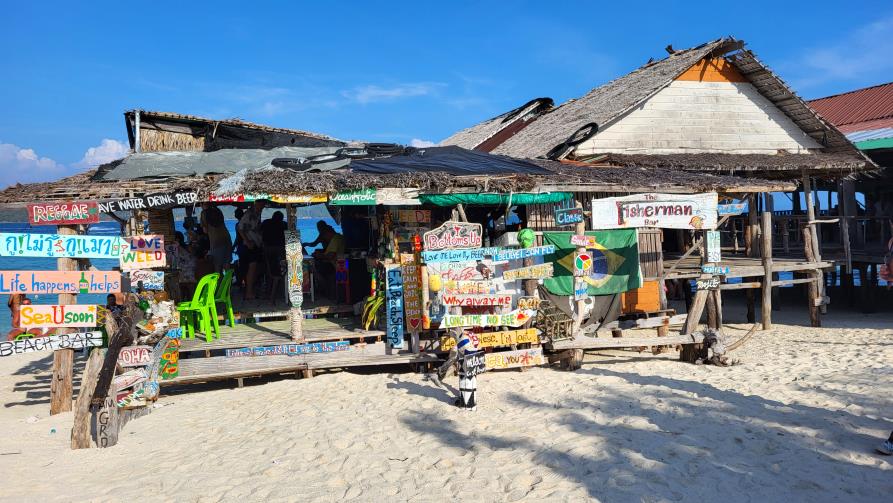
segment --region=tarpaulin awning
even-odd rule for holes
[[[556,203],[572,199],[572,194],[568,192],[550,192],[548,193],[515,193],[511,194],[489,193],[449,194],[419,194],[419,201],[423,204],[429,204],[437,206],[454,206],[458,204],[475,205],[522,205]]]
[[[355,160],[350,163],[350,170],[358,172],[376,174],[392,174],[422,172],[440,172],[459,176],[468,175],[478,176],[483,175],[516,174],[549,175],[551,172],[529,161],[460,148],[455,146],[416,148],[407,148],[404,154],[381,158]]]

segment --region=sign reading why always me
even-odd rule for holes
[[[555,252],[555,247],[552,245],[547,245],[528,248],[514,249],[506,249],[498,251],[494,256],[494,260],[499,261],[514,260],[518,260],[526,258],[551,254]]]
[[[473,338],[477,338],[477,346],[481,348],[492,347],[501,347],[528,343],[535,344],[539,344],[539,330],[535,328],[524,329],[476,334],[468,334]],[[455,338],[449,336],[445,336],[440,338],[440,351],[450,351],[456,344]]]
[[[37,351],[67,349],[83,349],[87,347],[97,347],[102,345],[103,341],[102,333],[99,331],[90,331],[92,332],[75,333],[23,339],[14,341],[6,341],[0,342],[0,357]]]
[[[574,225],[584,221],[584,216],[582,208],[556,208],[554,212],[555,225],[559,226]]]
[[[147,366],[153,363],[153,360],[151,355],[153,348],[150,346],[142,345],[140,346],[130,346],[121,348],[118,358],[118,364],[123,367],[143,366]]]
[[[444,250],[469,249],[480,248],[482,245],[482,225],[475,223],[468,223],[452,221],[447,221],[437,228],[425,233],[423,237],[423,245],[425,250],[429,251]]]
[[[486,366],[487,370],[502,369],[544,365],[545,361],[541,347],[521,350],[490,353],[486,354]]]
[[[166,264],[166,256],[163,237],[162,235],[143,235],[123,238],[127,244],[120,257],[120,261],[121,269],[126,271],[131,270],[159,267],[164,267]]]
[[[139,197],[116,200],[98,203],[99,211],[103,213],[110,213],[121,211],[191,205],[199,200],[196,192],[185,192],[163,193],[157,193]]]
[[[136,288],[141,284],[144,290],[164,290],[164,271],[140,270],[133,270],[129,272],[131,288]]]
[[[519,310],[515,310],[508,313],[502,314],[483,314],[455,315],[447,314],[443,317],[440,328],[475,327],[491,327],[496,326],[519,327],[535,316],[536,311]]]
[[[101,258],[118,259],[126,245],[123,239],[117,236],[63,235],[55,234],[5,233],[0,233],[0,256],[38,257],[55,258],[59,257],[76,258]]]
[[[648,227],[683,229],[714,229],[717,223],[717,194],[713,192],[700,194],[666,194],[652,193],[601,199],[594,199],[592,203],[592,224],[594,229],[614,229]]]
[[[99,222],[99,213],[98,204],[94,201],[86,201],[82,202],[44,203],[31,204],[27,205],[30,225],[64,225],[91,224]]]
[[[398,266],[387,268],[386,307],[386,329],[388,346],[392,348],[403,348],[404,320],[403,291],[403,281],[401,268]]]
[[[121,276],[119,272],[79,271],[0,271],[0,294],[22,293],[47,294],[72,293],[72,294],[101,293],[105,294],[121,292]]]
[[[97,321],[98,305],[21,305],[20,310],[21,319],[19,327],[24,329],[33,328],[72,327],[96,327]]]
[[[549,278],[553,276],[553,265],[550,261],[546,263],[510,270],[503,271],[503,279],[506,281],[510,281],[522,279],[534,279]]]
[[[500,250],[496,247],[483,248],[452,250],[424,251],[420,253],[425,263],[449,262],[464,262],[481,260],[494,255]]]
[[[443,304],[449,306],[472,307],[485,307],[494,306],[511,305],[513,296],[500,294],[489,295],[473,294],[460,294],[456,295],[448,294],[442,294],[442,300]]]

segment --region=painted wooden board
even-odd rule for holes
[[[537,297],[531,296],[524,296],[518,298],[517,307],[518,309],[527,310],[538,310],[539,308],[541,299]]]
[[[70,235],[48,234],[13,233],[0,233],[0,256],[18,257],[73,258],[100,258],[119,259],[126,243],[121,237],[113,236]]]
[[[721,262],[721,256],[720,233],[719,231],[705,231],[706,242],[705,240],[706,248],[706,262],[715,263]]]
[[[159,362],[158,376],[162,380],[167,380],[175,378],[179,375],[179,349],[181,343],[179,339],[171,339],[160,355]]]
[[[495,283],[491,281],[450,281],[442,281],[442,291],[444,295],[477,295],[496,294],[498,289]],[[429,284],[430,286],[430,277]]]
[[[345,191],[335,193],[330,199],[329,204],[334,205],[344,205],[348,206],[367,205],[376,205],[376,188],[364,188],[355,190]]]
[[[719,287],[721,282],[719,276],[715,276],[708,279],[700,279],[696,281],[696,286],[697,290],[714,290]]]
[[[423,261],[426,263],[449,262],[465,262],[483,260],[494,255],[499,251],[499,247],[489,247],[487,248],[463,249],[454,250],[424,251],[421,253]]]
[[[575,225],[584,221],[584,216],[582,208],[556,208],[554,211],[554,219],[557,226],[562,226]]]
[[[748,202],[743,202],[741,203],[719,204],[717,208],[718,216],[731,216],[740,215],[748,211]]]
[[[98,305],[22,305],[20,309],[21,319],[20,328],[26,329],[33,328],[74,327],[95,327],[98,322]]]
[[[98,223],[100,216],[97,202],[93,201],[85,201],[81,202],[44,203],[28,204],[29,223],[32,225],[66,225],[89,224]]]
[[[412,224],[423,224],[431,222],[431,210],[397,210],[397,222]]]
[[[582,247],[590,248],[594,248],[596,245],[596,241],[595,236],[583,235],[572,235],[570,239],[571,244]]]
[[[300,308],[303,302],[303,252],[301,242],[301,237],[299,231],[289,230],[286,233],[286,257],[288,269],[288,273],[286,285],[288,293],[289,299],[293,307]]]
[[[416,264],[416,257],[412,254],[401,254],[401,263],[403,280],[404,300],[404,307],[406,326],[409,332],[418,332],[422,327],[422,293],[421,270],[420,266]]]
[[[481,374],[487,370],[485,354],[480,351],[464,355],[461,362],[462,372],[468,378],[476,376]]]
[[[555,253],[555,245],[546,245],[536,247],[513,249],[504,249],[497,252],[494,257],[495,261],[518,260],[531,257],[542,256]]]
[[[497,306],[512,305],[512,296],[503,294],[445,294],[441,295],[443,304],[449,306],[474,307]]]
[[[256,194],[246,195],[245,197],[253,201],[256,200],[265,199],[272,202],[286,204],[286,203],[299,204],[324,203],[328,201],[328,194],[324,193],[307,193],[305,194]]]
[[[334,341],[330,342],[325,342],[302,344],[288,344],[248,348],[226,349],[226,357],[247,357],[260,356],[283,355],[295,355],[315,353],[326,353],[342,351],[346,351],[350,349],[350,345],[349,341]]]
[[[420,191],[414,188],[378,188],[376,194],[376,204],[394,206],[402,206],[407,205],[416,206],[422,204],[418,198]]]
[[[121,276],[119,272],[79,271],[0,271],[0,294],[23,293],[46,294],[73,293],[116,293],[121,291]]]
[[[543,365],[546,363],[543,354],[542,348],[533,348],[521,350],[490,353],[486,354],[486,366],[487,370],[503,369]]]
[[[90,332],[74,333],[42,337],[38,337],[12,341],[4,341],[0,342],[0,357],[2,357],[31,352],[50,350],[69,349],[82,349],[88,347],[95,347],[102,346],[103,340],[102,333],[98,331],[92,331]]]
[[[402,271],[399,266],[392,266],[387,269],[386,276],[386,330],[388,346],[392,348],[402,348],[404,339],[404,315],[403,284]]]
[[[712,192],[699,194],[667,194],[651,193],[592,200],[592,229],[613,229],[651,227],[682,229],[715,229],[717,222],[717,194]]]
[[[151,346],[142,345],[138,346],[129,346],[121,348],[118,358],[118,364],[123,367],[144,366],[151,365],[153,361],[151,353],[153,349]]]
[[[726,275],[730,273],[730,266],[723,266],[706,264],[701,267],[702,272],[706,274],[719,275]]]
[[[440,226],[424,234],[423,239],[423,246],[426,251],[469,249],[481,248],[482,244],[482,224],[451,221],[447,221]]]
[[[190,205],[196,203],[198,199],[197,193],[186,191],[179,191],[168,193],[157,193],[139,197],[116,200],[98,203],[100,212],[105,213],[111,213],[119,211],[125,211],[141,209],[147,209]]]
[[[510,281],[522,279],[535,279],[548,278],[553,276],[553,263],[547,263],[510,270],[504,271],[502,276],[505,281]]]
[[[130,284],[132,289],[136,290],[141,282],[143,290],[164,290],[164,272],[138,269],[129,272],[130,278]]]
[[[581,277],[574,277],[574,300],[577,301],[585,299],[588,295],[588,283]]]
[[[535,316],[537,312],[522,310],[515,310],[508,313],[500,314],[479,314],[459,315],[445,314],[442,320],[440,328],[475,327],[491,327],[498,326],[519,327]]]
[[[539,344],[539,330],[535,328],[475,334],[469,333],[477,347],[483,348],[492,347],[500,347],[526,343]],[[444,336],[440,338],[440,351],[448,351],[457,345],[454,338],[449,336]]]
[[[111,389],[120,391],[141,383],[145,382],[149,376],[147,368],[135,368],[115,376],[113,380]]]
[[[580,252],[575,252],[573,276],[577,277],[590,276],[592,272],[593,268],[594,259],[591,253],[587,251]]]
[[[493,269],[492,264],[488,261],[479,262],[477,261],[468,261],[466,262],[438,262],[428,264],[427,269],[429,277],[435,276],[439,276],[441,280],[446,281],[450,280],[459,281],[483,280],[490,279],[493,275]]]
[[[120,258],[121,269],[125,271],[143,269],[147,269],[166,266],[166,254],[164,244],[164,240],[162,235],[145,235],[122,238],[126,241],[127,247],[122,252]]]

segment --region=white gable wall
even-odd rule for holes
[[[776,154],[779,149],[795,153],[808,153],[806,149],[820,149],[821,145],[807,135],[780,110],[759,93],[749,82],[706,82],[677,80],[597,134],[577,147],[575,155],[605,153],[646,153],[651,154],[702,153],[707,152],[745,154],[749,153]]]

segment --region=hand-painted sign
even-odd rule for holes
[[[96,327],[98,305],[21,305],[20,310],[20,327],[25,329],[32,328],[71,327]]]
[[[577,301],[582,300],[586,298],[588,294],[588,284],[583,278],[579,277],[574,277],[574,300]]]
[[[550,261],[546,263],[511,270],[503,271],[503,279],[506,281],[511,281],[521,279],[535,279],[548,278],[553,276],[553,265]]]
[[[139,197],[123,199],[98,203],[99,210],[103,213],[111,213],[119,211],[159,208],[192,205],[198,201],[198,195],[194,192],[176,192],[172,193],[157,193]]]
[[[528,248],[514,249],[506,249],[498,251],[494,256],[494,260],[499,261],[524,259],[529,257],[542,256],[554,253],[556,248],[552,245],[547,245],[545,246],[541,246]]]
[[[483,260],[498,253],[499,248],[495,247],[484,248],[453,250],[425,251],[421,253],[424,263],[448,262],[466,262],[470,261]]]
[[[495,294],[497,291],[496,285],[490,281],[458,281],[451,280],[447,281],[443,281],[442,288],[443,295],[474,295]]]
[[[490,347],[499,347],[530,343],[535,344],[539,344],[539,330],[535,328],[475,334],[469,334],[477,343],[477,347],[483,348]],[[449,336],[445,336],[440,338],[440,351],[450,351],[456,344],[455,338]]]
[[[118,259],[126,245],[122,238],[114,236],[67,235],[49,234],[13,233],[0,233],[0,256],[35,257],[55,258],[59,257],[78,258],[101,258]]]
[[[512,296],[499,294],[491,295],[456,295],[444,294],[442,297],[443,304],[450,306],[473,307],[497,306],[506,305],[511,305],[512,301]]]
[[[529,296],[525,296],[523,297],[519,297],[517,305],[518,309],[527,310],[538,310],[540,305],[541,299],[537,297]]]
[[[468,249],[480,248],[482,245],[482,224],[468,223],[452,221],[447,221],[437,228],[425,233],[423,237],[423,246],[426,251]]]
[[[164,267],[166,264],[166,256],[163,237],[162,235],[146,235],[142,236],[134,236],[124,238],[127,246],[122,252],[120,259],[121,269],[125,271],[158,267]]]
[[[592,224],[594,229],[613,229],[647,227],[686,229],[712,229],[716,227],[717,219],[717,194],[712,192],[700,194],[638,194],[630,196],[600,199],[594,199],[592,205]]]
[[[181,344],[179,339],[171,339],[160,356],[159,361],[159,368],[158,372],[162,380],[167,380],[175,378],[179,375],[179,349]]]
[[[387,268],[386,306],[386,318],[387,340],[388,346],[392,348],[403,348],[403,342],[404,326],[403,283],[402,272],[399,266]]]
[[[422,319],[422,297],[421,268],[415,262],[415,255],[411,254],[401,254],[400,258],[402,270],[404,297],[404,306],[406,325],[410,332],[417,332],[421,329]]]
[[[461,363],[462,367],[462,374],[467,378],[474,377],[486,371],[486,363],[485,354],[480,351],[464,355]]]
[[[696,286],[697,290],[714,290],[718,288],[720,284],[720,279],[718,276],[714,276],[708,279],[698,279],[696,282]]]
[[[397,221],[401,223],[415,224],[422,223],[431,223],[431,210],[397,210]]]
[[[748,211],[748,204],[746,201],[741,203],[723,204],[719,204],[717,208],[717,212],[719,216],[729,216],[740,215]]]
[[[554,212],[555,225],[559,226],[574,225],[584,221],[584,216],[582,208],[556,208]]]
[[[590,276],[593,269],[593,256],[588,252],[577,252],[574,259],[574,270],[573,274],[575,277]]]
[[[490,353],[486,354],[486,366],[487,370],[514,368],[544,365],[545,361],[541,347],[521,350]]]
[[[290,302],[293,308],[301,308],[303,301],[303,253],[300,233],[296,231],[290,230],[286,232],[286,257],[288,272],[286,286]]]
[[[474,327],[489,327],[498,326],[519,327],[535,316],[536,312],[523,310],[516,310],[503,314],[481,314],[457,315],[445,314],[441,322],[441,328]]]
[[[716,275],[728,275],[730,272],[730,266],[706,265],[702,265],[701,269],[702,273]]]
[[[141,285],[144,290],[164,290],[164,271],[140,270],[133,270],[129,272],[131,288],[136,289]]]
[[[595,236],[585,235],[572,235],[570,238],[570,243],[577,246],[588,248],[594,248],[596,245],[596,241]]]
[[[98,331],[90,331],[92,332],[74,333],[41,337],[29,338],[13,341],[4,341],[0,342],[0,357],[37,351],[67,349],[83,349],[87,347],[97,347],[102,345],[103,341],[102,332]]]
[[[46,203],[28,204],[29,223],[32,225],[64,225],[91,224],[99,222],[99,213],[98,204],[94,201],[87,201],[83,202]]]
[[[115,376],[112,382],[112,389],[120,391],[135,385],[145,382],[149,376],[147,368],[135,368]]]
[[[272,202],[283,204],[289,203],[298,204],[324,203],[328,201],[328,194],[324,193],[309,193],[305,194],[254,194],[245,197],[250,197],[252,201],[257,200],[268,200]]]
[[[457,281],[484,280],[490,279],[493,275],[492,268],[487,262],[467,261],[469,262],[437,262],[428,264],[427,271],[429,276],[439,276],[443,281],[453,280]]]
[[[147,366],[153,363],[151,356],[152,348],[151,346],[140,345],[142,346],[130,346],[121,348],[118,358],[118,364],[123,367],[143,366]]]
[[[411,188],[378,188],[376,194],[376,204],[394,206],[420,205],[419,194],[419,189]]]
[[[340,192],[331,197],[329,203],[332,205],[376,205],[376,189],[372,188],[365,188],[356,190]]]
[[[316,353],[326,353],[342,351],[346,351],[350,349],[350,345],[349,341],[336,341],[332,342],[325,342],[302,344],[290,344],[249,348],[227,349],[226,353],[226,357],[245,357],[258,356],[287,355],[291,356],[296,355]]]
[[[0,294],[22,293],[49,294],[70,293],[74,294],[83,293],[115,293],[121,291],[121,277],[119,272],[79,271],[0,271]]]
[[[721,261],[721,254],[720,231],[706,231],[706,261],[712,263],[717,263]]]

